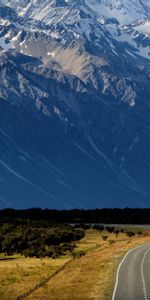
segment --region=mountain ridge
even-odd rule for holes
[[[131,23],[121,22],[109,13],[102,9],[105,1],[69,1],[19,1],[4,1],[0,0],[0,112],[0,170],[1,206],[23,207],[36,206],[59,208],[85,207],[138,206],[148,206],[150,193],[149,184],[149,176],[150,158],[148,149],[150,144],[149,132],[150,126],[149,116],[150,110],[149,104],[150,56],[149,14],[150,10],[147,4],[145,15],[142,11],[134,15]],[[120,12],[120,16],[125,14],[121,7],[128,9],[128,1],[117,1],[118,8],[114,8],[115,1],[107,1],[107,7],[111,13],[115,9]],[[102,13],[95,7],[100,4]],[[135,9],[135,1],[131,1]],[[145,1],[139,2],[145,5]],[[41,14],[37,17],[39,10]]]

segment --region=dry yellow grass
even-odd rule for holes
[[[78,244],[79,249],[85,249],[90,251],[85,256],[78,259],[73,260],[67,267],[48,283],[28,297],[27,300],[45,300],[106,300],[110,300],[111,298],[113,287],[115,280],[115,275],[118,264],[121,258],[125,253],[129,249],[137,245],[150,242],[150,237],[135,237],[130,241],[128,237],[124,234],[120,234],[118,238],[113,234],[108,234],[108,241],[104,242],[100,237],[100,234],[96,231],[88,230],[85,238],[81,241]],[[109,239],[115,241],[114,243],[110,245]]]
[[[54,273],[57,269],[65,263],[68,259],[45,259],[23,258],[16,258],[18,259],[6,260],[0,261],[0,300],[12,300],[16,299],[19,295],[25,292],[29,289],[32,288],[38,283],[42,280],[42,278]]]
[[[86,255],[78,259],[74,259],[65,267],[66,268],[25,299],[30,300],[110,300],[115,280],[116,269],[122,256],[131,248],[142,243],[150,243],[150,237],[148,232],[146,236],[139,237],[137,236],[130,240],[125,234],[120,234],[117,238],[115,234],[109,234],[105,232],[101,233],[95,230],[87,230],[84,238],[77,243],[77,251],[83,250],[87,252]],[[0,300],[13,300],[22,293],[26,292],[40,282],[43,277],[47,277],[68,261],[69,258],[56,259],[30,259],[20,258],[12,260],[0,262]],[[104,242],[101,236],[106,234],[108,236],[108,240]]]

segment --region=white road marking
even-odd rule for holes
[[[116,277],[116,281],[112,297],[112,300],[115,300],[115,297],[118,284],[119,276],[119,272],[122,265],[125,260],[130,253],[135,250],[144,246],[148,246],[150,244],[145,244],[138,246],[128,251],[120,263],[118,268],[117,271]],[[148,300],[146,297],[144,300]],[[149,248],[148,250],[150,250]]]
[[[144,300],[148,300],[147,294],[146,285],[144,274],[144,265],[145,259],[147,255],[150,250],[150,248],[148,249],[147,249],[143,257],[141,265],[141,271],[142,283],[144,295]]]

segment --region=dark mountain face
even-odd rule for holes
[[[0,174],[0,206],[24,207],[42,206],[55,208],[90,207],[115,207],[136,206],[140,207],[149,206],[150,186],[150,106],[149,102],[150,88],[150,63],[149,54],[150,50],[149,7],[144,5],[141,14],[137,8],[135,14],[126,12],[128,8],[128,1],[120,1],[120,6],[115,6],[113,1],[92,1],[87,2],[81,1],[33,1],[18,1],[0,1]],[[133,0],[131,8],[135,8]],[[113,9],[114,17],[110,16]],[[116,10],[119,17],[116,19]],[[132,23],[126,22],[132,19]]]

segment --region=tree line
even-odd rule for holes
[[[0,210],[0,220],[3,219],[12,218],[16,219],[17,218],[35,220],[46,220],[50,223],[89,223],[94,223],[115,224],[150,224],[150,209],[146,208],[141,209],[139,208],[126,208],[122,209],[116,208],[91,209],[83,209],[61,210],[56,210],[36,208],[31,208],[33,209],[20,210],[8,209]]]
[[[9,256],[11,255],[18,254],[24,255],[26,257],[36,257],[40,258],[45,257],[56,257],[65,254],[74,250],[75,244],[74,242],[84,237],[84,229],[78,228],[74,228],[68,225],[51,225],[47,222],[41,221],[43,222],[38,221],[24,220],[17,219],[13,220],[5,221],[0,221],[0,252],[5,254]]]

